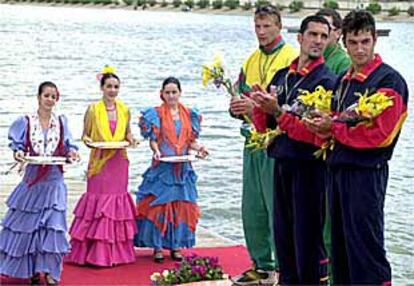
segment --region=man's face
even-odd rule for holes
[[[376,42],[376,36],[372,35],[371,31],[367,30],[362,30],[356,34],[353,32],[347,33],[345,43],[346,48],[349,55],[352,61],[353,66],[357,68],[361,67],[368,63],[373,57],[374,53],[374,49]]]
[[[267,15],[261,16],[259,15],[255,17],[255,32],[260,46],[266,46],[273,42],[280,33],[281,28],[281,24],[278,21],[276,16],[271,15]]]
[[[322,54],[327,44],[329,36],[329,27],[325,24],[317,22],[309,22],[306,30],[303,34],[299,33],[298,36],[298,40],[300,47],[301,56],[305,56],[310,59],[314,59],[319,58]]]
[[[336,28],[333,23],[333,18],[330,16],[323,16],[329,23],[331,29],[330,32],[328,41],[327,46],[337,43],[341,35],[341,31],[342,32],[340,28]]]

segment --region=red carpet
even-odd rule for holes
[[[166,269],[174,267],[174,262],[167,256],[169,252],[164,253],[166,258],[162,264],[154,263],[152,259],[152,250],[148,249],[139,249],[136,253],[136,262],[133,264],[123,265],[111,268],[81,267],[69,264],[64,264],[64,268],[60,285],[149,285],[150,281],[149,277],[154,272],[161,272]],[[246,248],[240,245],[238,246],[207,248],[196,248],[187,250],[183,250],[183,255],[193,253],[202,256],[218,256],[220,265],[223,267],[225,273],[232,275],[237,274],[249,268],[251,264]],[[28,279],[13,279],[0,276],[0,285],[21,284],[19,285],[27,284]]]

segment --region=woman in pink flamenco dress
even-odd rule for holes
[[[134,262],[135,258],[133,239],[136,232],[135,215],[135,205],[128,191],[128,169],[129,163],[125,149],[92,149],[88,167],[87,192],[83,194],[74,211],[75,217],[69,232],[71,237],[71,251],[65,261],[82,265],[92,265],[105,267]],[[100,81],[103,99],[90,105],[85,115],[83,140],[87,146],[92,142],[113,141],[127,141],[133,143],[130,127],[130,115],[128,107],[116,98],[119,92],[120,80],[113,72],[106,73],[104,72]]]

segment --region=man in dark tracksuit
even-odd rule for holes
[[[306,128],[296,113],[282,112],[280,105],[293,105],[301,90],[314,91],[316,87],[321,86],[328,90],[332,90],[336,77],[325,65],[322,53],[326,45],[330,30],[329,23],[322,16],[309,16],[303,20],[298,37],[300,45],[300,56],[288,67],[276,73],[269,87],[271,94],[258,90],[252,97],[263,111],[274,115],[275,123],[286,133],[276,138],[268,148],[269,156],[276,158],[274,173],[275,180],[274,195],[274,231],[280,270],[280,281],[281,285],[292,284],[325,284],[328,279],[326,275],[326,266],[327,260],[322,238],[325,210],[325,182],[326,166],[324,162],[313,155],[317,147],[303,141],[299,129]]]
[[[373,53],[377,38],[374,19],[367,11],[351,11],[344,19],[343,28],[344,42],[352,61],[352,67],[338,79],[333,107],[335,113],[334,117],[322,116],[307,126],[322,136],[334,138],[335,142],[334,148],[327,161],[329,169],[328,184],[330,211],[332,218],[332,255],[334,274],[334,283],[343,285],[350,284],[391,285],[391,268],[384,249],[384,202],[388,177],[388,162],[391,158],[400,131],[407,114],[408,89],[405,81],[399,73],[383,62],[379,55]],[[393,104],[369,116],[362,116],[355,107],[358,106],[359,94],[371,96],[382,92]]]

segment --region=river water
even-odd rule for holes
[[[201,225],[238,243],[243,243],[240,208],[241,196],[242,148],[244,142],[238,132],[239,122],[227,116],[228,100],[224,91],[218,91],[213,87],[205,88],[201,86],[201,65],[211,59],[216,50],[222,54],[229,74],[235,78],[243,61],[256,46],[251,17],[244,16],[165,12],[152,12],[80,8],[0,5],[0,170],[8,169],[12,156],[7,147],[7,130],[12,121],[22,113],[32,111],[37,104],[35,98],[37,85],[43,80],[51,80],[57,83],[62,94],[59,110],[68,115],[73,134],[79,143],[82,126],[82,116],[88,104],[100,98],[100,94],[96,74],[106,63],[115,66],[122,82],[120,98],[131,107],[135,123],[140,110],[160,103],[158,90],[163,79],[171,74],[182,80],[183,94],[182,101],[189,106],[199,107],[204,116],[201,140],[211,151],[210,159],[193,164],[199,176],[199,203],[202,210]],[[390,165],[391,172],[386,202],[386,246],[393,268],[394,281],[400,284],[414,283],[414,140],[414,117],[409,115]],[[414,37],[414,24],[381,22],[378,27],[392,29],[390,37],[380,38],[377,47],[384,60],[398,69],[408,81],[412,95],[414,88],[414,74],[412,70],[414,54],[411,44]],[[79,165],[67,169],[66,176],[69,187],[69,209],[71,210],[84,189],[84,179],[88,150],[80,143],[83,162]],[[129,152],[131,165],[130,174],[130,190],[134,192],[141,181],[141,175],[149,165],[151,155],[146,142],[136,149]],[[14,175],[10,176],[0,175],[0,216],[4,215],[5,210],[4,202],[18,178]],[[290,26],[299,24],[300,18],[285,18],[283,24]],[[296,35],[284,33],[285,39],[296,46]],[[133,131],[138,137],[138,128],[134,123]],[[413,99],[409,104],[409,111],[413,110]]]

